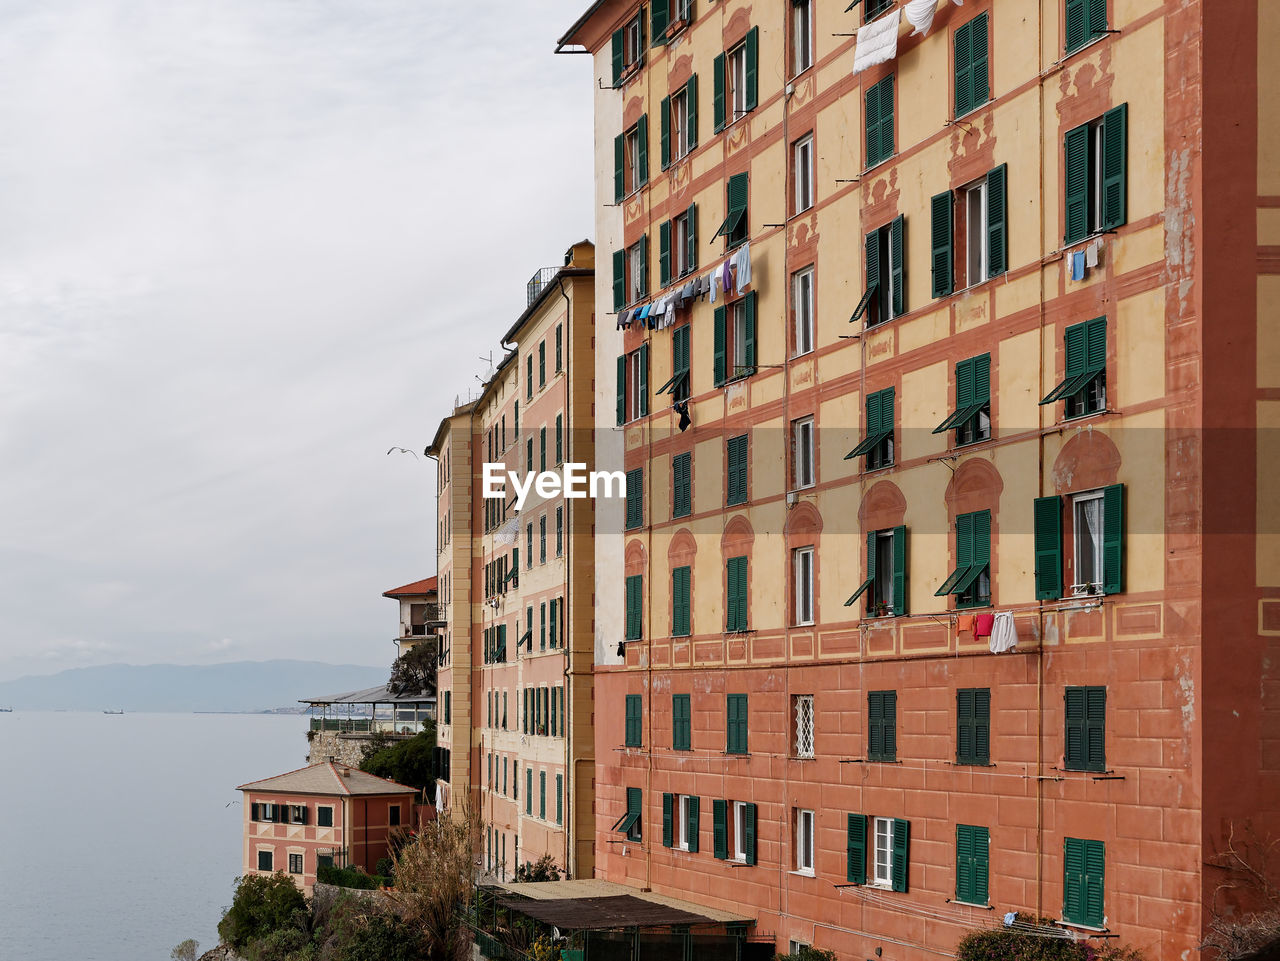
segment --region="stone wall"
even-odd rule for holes
[[[363,749],[370,739],[369,735],[349,734],[341,734],[331,731],[316,731],[314,737],[309,740],[308,764],[313,765],[323,763],[333,756],[339,762],[358,768],[363,756]]]

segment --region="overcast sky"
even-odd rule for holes
[[[435,573],[433,465],[420,454],[456,396],[478,387],[486,356],[524,306],[524,283],[539,266],[559,264],[568,245],[592,234],[591,73],[588,57],[553,55],[554,41],[586,7],[586,0],[454,5],[436,0],[0,0],[0,679],[100,663],[189,663],[289,657],[389,665],[398,615],[381,591]],[[394,444],[419,455],[385,454]]]

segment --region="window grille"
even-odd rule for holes
[[[814,726],[813,695],[797,695],[793,697],[795,732],[795,756],[800,757],[814,757]]]

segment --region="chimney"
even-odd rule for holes
[[[350,777],[350,768],[344,765],[341,770],[341,776],[345,779]]]

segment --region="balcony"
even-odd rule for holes
[[[554,279],[559,272],[561,268],[557,267],[544,267],[535,272],[535,273],[527,284],[527,306],[531,306]]]

